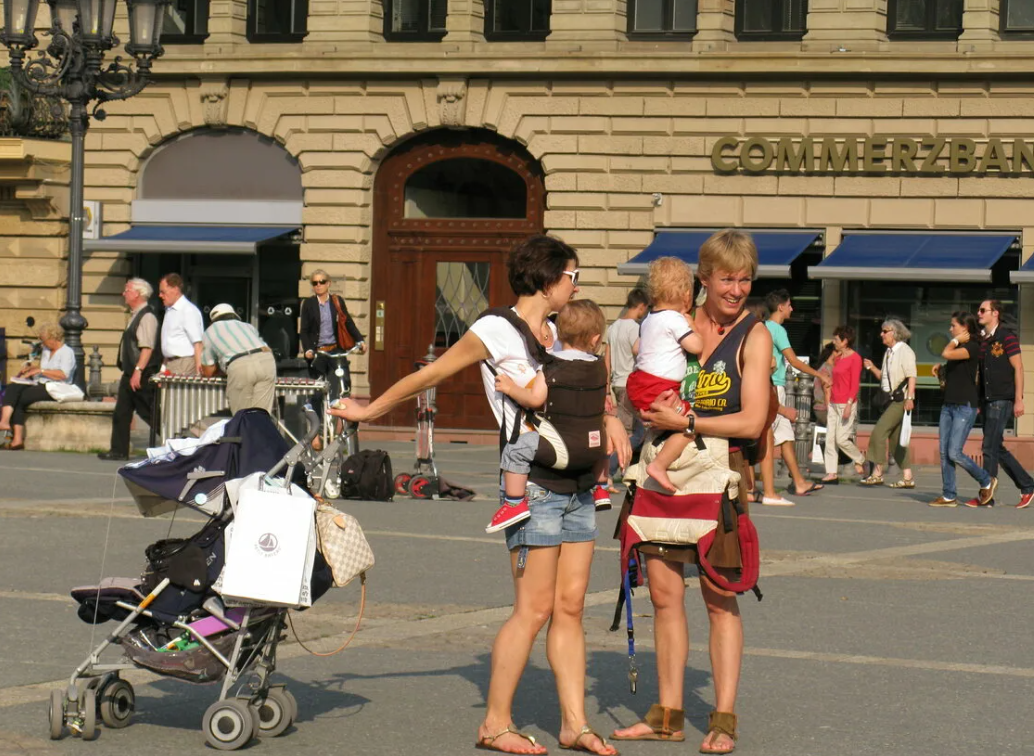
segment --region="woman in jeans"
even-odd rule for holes
[[[979,500],[982,505],[993,500],[998,481],[963,452],[963,448],[976,419],[979,397],[977,378],[980,352],[979,327],[975,316],[969,312],[959,311],[953,313],[950,325],[951,340],[940,354],[947,362],[939,371],[944,384],[944,396],[939,425],[940,457],[942,480],[942,494],[929,505],[939,507],[957,507],[956,465],[960,466],[980,484]]]
[[[547,487],[530,482],[527,488],[531,517],[505,530],[515,597],[512,613],[494,640],[486,711],[476,737],[476,747],[508,753],[545,754],[547,750],[514,726],[511,711],[516,690],[537,635],[547,625],[546,654],[556,680],[560,709],[559,746],[605,756],[616,756],[617,751],[588,725],[585,710],[585,642],[582,617],[597,532],[593,494],[597,476],[565,477],[564,471],[553,470],[557,478]],[[495,372],[528,382],[539,367],[518,331],[503,318],[493,315],[479,319],[461,339],[430,365],[400,380],[365,408],[348,399],[329,413],[357,422],[378,418],[402,402],[480,362],[487,397],[498,422],[514,427],[514,405],[495,389]],[[513,308],[545,347],[552,349],[558,334],[547,316],[560,310],[578,291],[577,252],[557,238],[533,235],[511,250],[507,263],[509,282],[517,300]],[[617,417],[605,417],[607,454],[616,450],[621,465],[626,466],[632,453],[625,430]]]
[[[832,359],[832,387],[828,398],[826,442],[824,459],[826,475],[822,479],[823,483],[834,484],[838,483],[839,452],[843,451],[854,463],[856,473],[860,475],[863,471],[864,456],[851,438],[857,417],[857,404],[862,366],[861,356],[852,349],[856,332],[851,326],[843,325],[835,328],[832,341],[834,352]]]
[[[893,488],[914,489],[915,485],[910,464],[909,446],[901,446],[899,442],[901,428],[905,413],[914,410],[915,389],[917,373],[915,353],[905,342],[912,334],[899,319],[887,319],[881,325],[881,340],[886,348],[880,369],[871,360],[865,359],[864,365],[880,382],[881,391],[892,395],[900,389],[904,397],[902,401],[891,401],[878,420],[870,436],[866,459],[873,464],[872,473],[859,483],[866,486],[883,485],[882,468],[886,461],[888,442],[893,456],[902,471],[903,479],[889,485]]]

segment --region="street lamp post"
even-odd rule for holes
[[[0,39],[8,49],[11,75],[16,83],[36,94],[63,99],[69,103],[68,126],[72,144],[70,195],[69,248],[66,307],[60,323],[66,334],[66,342],[76,354],[76,385],[84,386],[84,352],[81,336],[88,324],[81,312],[82,288],[84,188],[84,140],[91,116],[103,121],[105,114],[100,105],[107,101],[127,99],[140,92],[149,82],[152,62],[163,53],[160,37],[165,11],[170,0],[126,0],[130,27],[130,41],[124,49],[134,60],[127,66],[120,55],[103,68],[104,54],[121,43],[112,30],[118,0],[47,0],[52,16],[51,29],[43,34],[50,38],[46,48],[32,57],[26,54],[40,43],[34,30],[40,0],[3,0],[4,23]],[[95,101],[92,114],[87,109]]]

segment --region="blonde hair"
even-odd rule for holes
[[[321,268],[317,268],[316,270],[312,271],[308,278],[310,282],[317,277],[321,277],[329,282],[333,280],[327,272]]]
[[[692,293],[694,284],[692,267],[682,260],[675,257],[662,257],[651,262],[648,275],[648,290],[652,306],[656,307],[660,304],[670,304],[677,303],[682,307]]]
[[[37,331],[37,336],[42,340],[55,340],[64,343],[65,339],[65,332],[58,324],[51,322],[46,322],[38,326]]]
[[[713,234],[702,244],[699,252],[698,273],[701,279],[708,278],[717,271],[736,273],[749,271],[752,279],[756,276],[758,265],[757,251],[753,238],[749,233],[736,229],[724,229]]]
[[[588,352],[593,351],[595,347],[592,342],[594,337],[601,337],[606,328],[606,319],[601,309],[594,301],[586,299],[577,299],[569,302],[561,309],[557,319],[557,324],[558,337],[563,344]]]

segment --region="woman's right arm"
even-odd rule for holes
[[[338,407],[329,409],[329,413],[356,422],[368,421],[380,417],[428,388],[435,386],[463,369],[480,361],[490,359],[491,355],[479,337],[472,331],[468,331],[462,338],[440,357],[430,364],[398,381],[367,406],[362,407],[352,400],[343,400]]]

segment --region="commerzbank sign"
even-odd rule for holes
[[[816,138],[800,136],[773,138],[758,136],[747,137],[725,136],[718,139],[711,150],[711,163],[716,172],[758,174],[766,172],[840,174],[965,175],[1034,175],[1034,142],[1015,139],[990,138],[980,142],[967,138],[924,137],[920,138],[876,135],[869,137]]]

